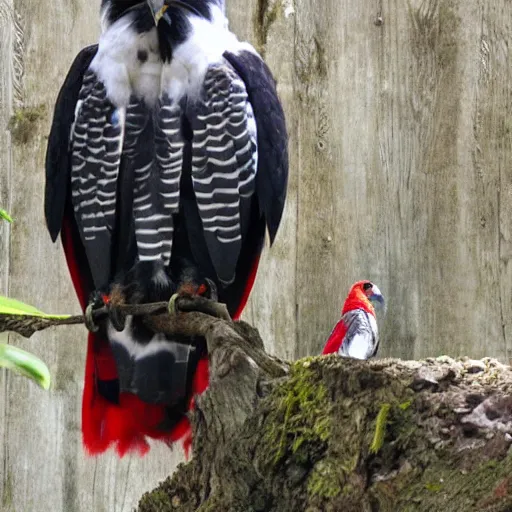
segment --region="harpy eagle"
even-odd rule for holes
[[[283,214],[288,174],[287,134],[284,116],[271,72],[251,45],[240,42],[228,28],[223,0],[103,0],[101,8],[102,31],[98,44],[83,49],[75,59],[57,98],[47,151],[45,211],[48,229],[54,242],[60,234],[74,285],[83,309],[107,302],[115,290],[128,304],[168,300],[175,294],[202,294],[225,303],[234,320],[240,315],[253,285],[267,229],[272,244]],[[113,310],[107,325],[89,334],[82,413],[83,442],[89,454],[98,454],[113,446],[120,455],[133,450],[145,453],[148,449],[147,437],[171,443],[181,438],[190,443],[190,430],[186,415],[195,395],[208,386],[208,361],[203,339],[174,339],[148,331],[138,318],[120,319]]]

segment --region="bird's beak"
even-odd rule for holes
[[[369,299],[376,309],[381,310],[384,312],[386,311],[385,299],[379,289],[376,285],[373,285],[372,289],[372,293],[369,297]]]
[[[169,6],[164,0],[145,0],[150,7],[154,20],[156,26],[165,13]]]

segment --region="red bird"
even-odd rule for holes
[[[365,280],[357,282],[352,286],[343,306],[341,318],[332,331],[321,354],[337,353],[341,356],[359,359],[368,359],[376,355],[379,343],[378,330],[373,301],[379,303],[384,309],[384,299],[378,287],[369,281]]]
[[[45,212],[48,228],[54,242],[60,233],[71,276],[84,310],[110,303],[110,321],[89,334],[82,411],[83,442],[89,454],[98,454],[113,446],[121,456],[130,451],[148,452],[148,437],[171,443],[183,438],[188,447],[191,439],[187,412],[193,406],[195,394],[203,392],[208,385],[208,358],[204,339],[154,335],[136,316],[123,319],[114,306],[123,301],[134,304],[169,300],[177,294],[200,294],[226,304],[234,320],[241,314],[253,285],[267,229],[272,244],[281,220],[286,193],[288,170],[287,135],[284,115],[271,72],[256,51],[229,31],[223,0],[101,0],[102,33],[98,44],[82,50],[74,61],[57,99],[47,152]]]

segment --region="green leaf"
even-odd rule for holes
[[[32,306],[11,298],[0,296],[0,314],[19,315],[29,315],[44,316],[44,313],[40,311],[36,308]]]
[[[0,296],[0,315],[10,315],[33,316],[49,319],[65,319],[70,317],[72,315],[55,315],[47,314],[30,305],[24,303],[15,299],[2,296]]]
[[[13,221],[12,217],[8,214],[8,212],[3,209],[0,208],[0,218],[2,218],[9,222],[10,223],[14,222]]]
[[[2,343],[0,346],[0,367],[4,367],[21,375],[29,378],[36,382],[41,387],[46,390],[49,390],[51,379],[49,370],[44,362],[34,355],[16,347]]]

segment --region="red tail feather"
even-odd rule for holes
[[[98,380],[112,380],[117,378],[117,371],[108,341],[100,338],[97,334],[90,333],[88,340],[82,408],[82,427],[83,441],[86,451],[93,456],[113,447],[121,457],[130,451],[143,455],[149,451],[147,437],[164,441],[170,444],[181,440],[188,458],[192,440],[191,427],[187,417],[180,421],[171,432],[159,430],[158,427],[164,418],[165,406],[145,403],[131,393],[119,393],[119,403],[110,402],[99,393],[97,386]],[[92,289],[92,285],[80,267],[80,260],[76,250],[80,243],[78,234],[71,224],[69,217],[64,219],[62,230],[62,241],[71,277],[82,308],[86,307],[88,296]],[[189,411],[195,407],[195,395],[203,393],[207,389],[209,382],[208,356],[199,361],[193,380]],[[260,258],[255,259],[241,302],[233,318],[238,319],[246,303],[254,282]]]

